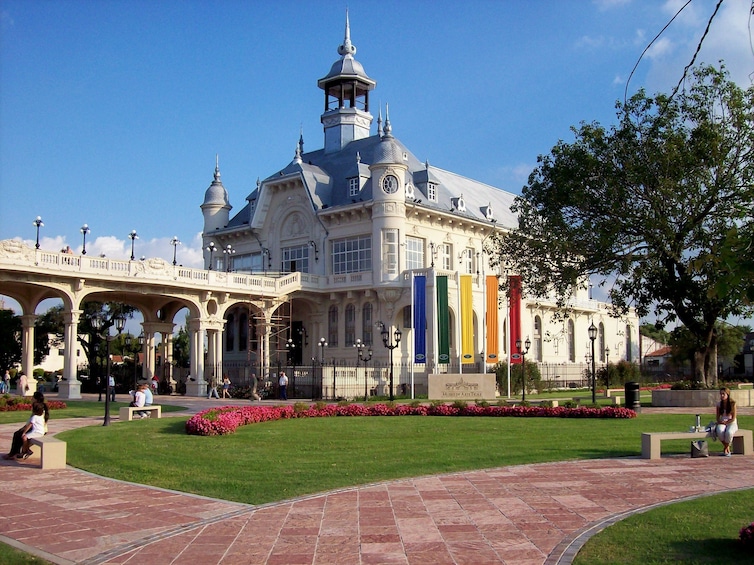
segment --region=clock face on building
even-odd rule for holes
[[[382,188],[385,193],[390,194],[397,192],[399,184],[398,178],[393,175],[386,175],[382,180]]]

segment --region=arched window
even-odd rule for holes
[[[338,324],[338,316],[339,314],[337,306],[333,305],[329,308],[328,317],[328,347],[338,347],[338,335],[339,331]]]
[[[235,317],[233,314],[229,314],[226,323],[226,351],[233,351],[234,347],[236,331],[235,321]]]
[[[362,339],[364,344],[368,346],[373,345],[373,307],[371,303],[367,303],[363,305],[362,316]]]
[[[605,362],[605,348],[606,350],[605,341],[605,331],[604,324],[600,321],[598,328],[598,341],[599,353],[598,357],[601,362]]]
[[[244,311],[239,318],[239,351],[246,351],[248,347],[248,314]]]
[[[543,360],[542,333],[541,327],[542,327],[541,316],[535,316],[534,321],[534,344],[533,342],[534,348],[533,354],[534,360],[541,362]]]
[[[626,341],[626,359],[628,362],[632,362],[632,343],[631,330],[631,326],[627,324],[625,329]]]
[[[573,320],[569,319],[567,327],[567,335],[568,357],[569,361],[574,362],[576,358],[575,345],[575,329]]]
[[[351,304],[347,304],[345,311],[345,346],[350,347],[354,345],[356,339],[355,335],[356,315],[355,305]]]

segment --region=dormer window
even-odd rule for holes
[[[437,195],[436,184],[430,182],[428,183],[427,184],[427,196],[428,200],[433,202],[437,202]]]
[[[414,199],[415,197],[415,192],[413,184],[409,182],[406,186],[405,189],[405,193],[406,199]]]
[[[494,220],[494,216],[493,209],[491,205],[492,204],[488,204],[484,211],[486,219],[489,221],[493,221]]]
[[[457,207],[458,211],[463,212],[467,211],[466,210],[466,206],[465,201],[462,194],[461,194],[457,201]]]
[[[349,178],[349,196],[354,197],[359,195],[360,187],[359,177]]]

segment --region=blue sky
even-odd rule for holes
[[[291,161],[301,128],[307,151],[322,147],[321,115],[324,96],[316,81],[327,74],[343,38],[346,3],[329,1],[1,0],[0,17],[0,239],[19,238],[34,244],[34,217],[43,217],[42,248],[82,247],[81,224],[90,225],[86,251],[116,258],[130,257],[129,231],[137,229],[136,254],[172,260],[171,237],[179,237],[178,260],[185,265],[201,267],[201,204],[218,156],[223,180],[236,214],[259,177],[264,178]],[[372,95],[372,111],[389,102],[393,133],[422,160],[518,194],[539,154],[547,153],[559,139],[571,139],[569,127],[583,121],[614,122],[616,100],[623,99],[627,79],[642,51],[685,2],[645,0],[480,1],[348,0],[352,38],[358,59],[378,85]],[[716,0],[693,0],[638,64],[627,90],[670,91],[682,74],[715,7]],[[697,60],[712,64],[723,58],[737,83],[748,87],[754,69],[748,0],[725,0]]]

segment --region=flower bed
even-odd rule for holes
[[[4,398],[0,397],[0,412],[21,411],[31,411],[32,407],[32,399],[29,397],[14,397]],[[67,408],[67,406],[64,402],[58,401],[49,401],[47,402],[49,410]]]
[[[402,404],[391,406],[384,404],[365,405],[359,404],[342,405],[330,404],[322,406],[313,405],[304,410],[297,410],[290,406],[258,406],[238,407],[230,406],[205,410],[192,416],[186,423],[186,433],[193,435],[223,435],[233,433],[238,427],[255,423],[284,419],[317,417],[346,416],[476,416],[499,417],[549,417],[572,418],[633,418],[637,416],[633,410],[617,407],[592,408],[584,407],[571,408],[557,407],[485,406],[471,405],[461,408],[451,405],[413,406]]]

